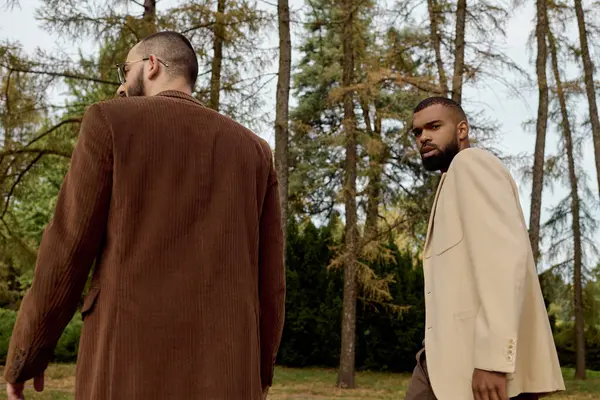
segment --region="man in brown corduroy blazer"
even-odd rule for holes
[[[77,146],[58,198],[54,217],[45,231],[39,251],[32,287],[24,297],[12,337],[5,372],[9,399],[21,399],[25,380],[33,379],[36,389],[43,388],[43,375],[61,333],[74,314],[94,260],[95,264],[91,285],[82,305],[83,327],[78,357],[75,396],[77,400],[148,399],[258,400],[264,397],[273,380],[273,367],[283,328],[285,287],[282,231],[277,178],[269,145],[247,129],[216,112],[206,108],[191,96],[198,70],[195,53],[186,38],[173,32],[162,32],[146,38],[130,51],[126,63],[119,65],[121,98],[95,104],[85,111]]]

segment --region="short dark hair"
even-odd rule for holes
[[[416,113],[434,105],[441,105],[450,108],[458,119],[468,121],[465,113],[461,106],[456,102],[449,98],[438,96],[433,96],[435,97],[430,97],[423,100],[415,107],[413,113]]]
[[[144,57],[153,54],[168,64],[167,72],[171,77],[179,76],[183,76],[192,88],[195,86],[199,68],[196,53],[189,40],[181,34],[173,31],[162,31],[151,35],[143,39],[140,43],[141,49],[144,53]]]

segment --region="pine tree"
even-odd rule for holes
[[[548,114],[548,102],[547,65],[547,44],[548,20],[546,6],[547,0],[536,0],[537,14],[536,33],[537,43],[536,71],[538,86],[538,111],[536,123],[536,137],[532,181],[532,186],[530,212],[529,235],[533,253],[534,259],[537,265],[539,257],[541,211],[544,171],[545,146]]]

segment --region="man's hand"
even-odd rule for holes
[[[24,400],[24,393],[25,383],[21,383],[13,384],[7,383],[7,400]],[[44,375],[43,373],[39,376],[34,378],[34,389],[38,392],[42,392],[44,388]]]
[[[268,392],[269,390],[269,386],[267,386],[263,388],[262,393],[262,399],[265,400],[267,399]]]
[[[473,375],[472,384],[472,388],[475,400],[509,400],[507,393],[507,382],[506,375],[502,373],[486,371],[475,369]]]

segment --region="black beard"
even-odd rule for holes
[[[443,149],[438,148],[439,154],[426,158],[422,158],[424,168],[428,171],[439,171],[441,170],[446,171],[449,167],[454,157],[458,154],[459,150],[459,145],[456,139]]]
[[[141,96],[145,96],[145,87],[142,73],[140,73],[137,78],[134,84],[127,91],[127,96],[130,97]]]

